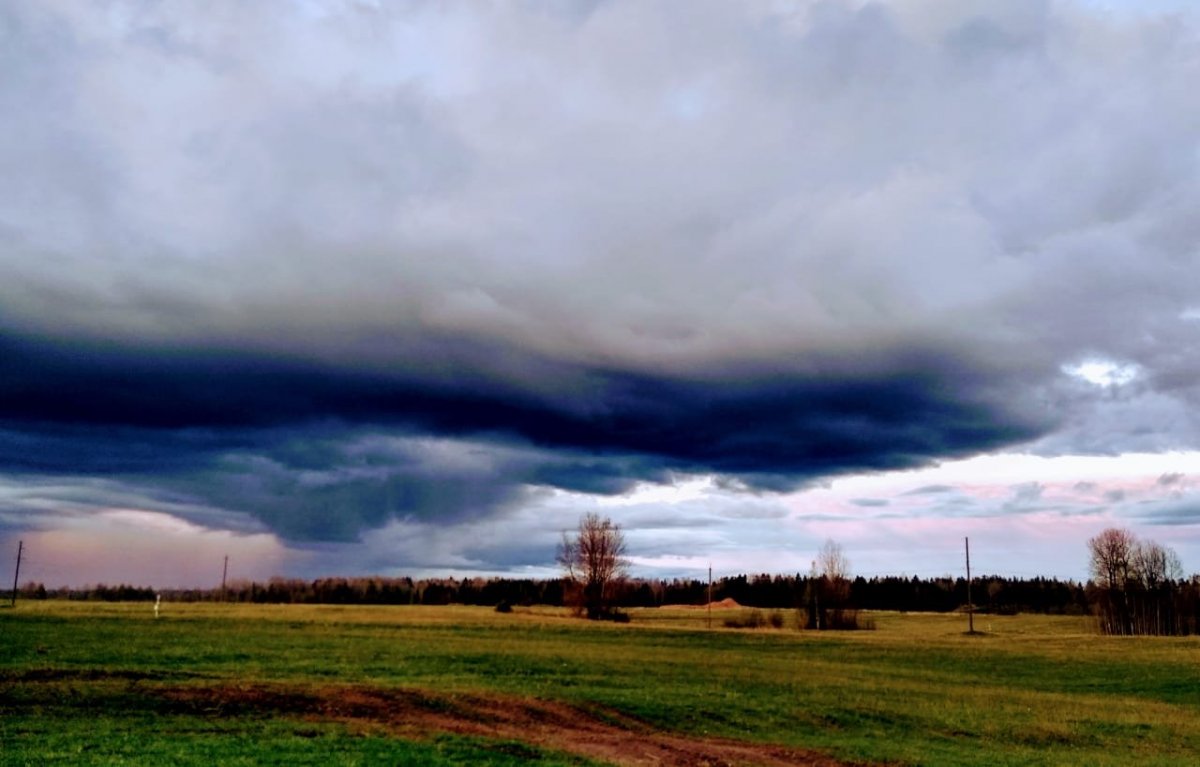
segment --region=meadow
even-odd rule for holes
[[[157,620],[148,604],[48,601],[0,610],[0,764],[28,764],[510,764],[579,765],[615,763],[992,765],[1011,764],[1168,765],[1200,764],[1200,638],[1099,637],[1086,617],[977,616],[978,636],[967,636],[960,615],[874,613],[875,631],[822,633],[782,629],[723,629],[729,611],[714,611],[711,630],[703,609],[634,609],[630,624],[592,624],[551,608],[517,608],[509,615],[478,607],[373,607],[165,604]]]

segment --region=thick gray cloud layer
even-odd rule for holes
[[[1200,231],[1200,103],[1190,97],[1200,73],[1195,16],[1117,15],[1082,4],[1030,2],[754,3],[405,4],[5,3],[0,22],[0,280],[0,470],[29,478],[101,476],[176,508],[245,513],[293,540],[348,540],[393,518],[457,521],[513,508],[545,486],[608,494],[687,473],[715,473],[756,488],[781,488],[840,472],[906,467],[1018,444],[1049,453],[1193,448],[1197,440]],[[1099,387],[1063,371],[1089,360],[1132,370],[1132,380]]]

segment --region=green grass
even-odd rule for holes
[[[4,734],[0,763],[13,765],[68,764],[72,765],[163,764],[253,765],[371,765],[386,764],[428,766],[463,764],[506,767],[534,762],[549,767],[564,767],[591,764],[581,759],[549,753],[517,742],[443,736],[424,742],[355,733],[337,725],[279,721],[249,721],[218,723],[193,717],[99,714],[55,715],[18,718],[0,726]]]
[[[877,631],[832,635],[780,630],[705,630],[706,614],[695,610],[634,611],[631,625],[588,624],[547,608],[500,615],[483,608],[167,605],[157,621],[148,605],[28,602],[0,613],[0,761],[8,765],[52,761],[111,763],[212,762],[485,764],[581,762],[514,743],[446,737],[410,742],[380,733],[356,733],[337,723],[164,715],[143,692],[156,686],[257,681],[309,685],[352,683],[458,693],[489,691],[616,709],[664,729],[823,750],[846,759],[914,764],[1195,764],[1200,762],[1200,641],[1194,638],[1106,638],[1093,634],[1086,619],[1025,616],[976,618],[984,636],[967,637],[962,616],[876,614]],[[71,671],[41,680],[28,676],[31,670]]]

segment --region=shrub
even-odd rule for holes
[[[760,610],[755,609],[739,617],[734,617],[726,618],[723,625],[728,628],[750,628],[755,629],[763,627],[767,622]]]
[[[875,626],[874,619],[863,616],[857,609],[845,609],[841,610],[831,610],[827,615],[826,629],[831,630],[873,630]]]
[[[798,627],[811,630],[835,630],[839,631],[860,630],[875,630],[875,620],[865,616],[859,610],[851,608],[821,609],[818,613],[810,603],[808,610],[802,610],[798,617],[799,621]]]

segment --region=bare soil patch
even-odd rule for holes
[[[283,685],[174,686],[159,693],[187,713],[215,716],[288,715],[314,720],[337,721],[368,730],[382,730],[402,737],[425,738],[438,732],[514,740],[622,765],[659,765],[665,767],[732,767],[736,765],[842,767],[847,764],[818,753],[724,739],[693,737],[666,732],[613,710],[572,705],[539,699],[477,694],[447,694],[408,689],[388,689],[363,686],[290,687]]]

